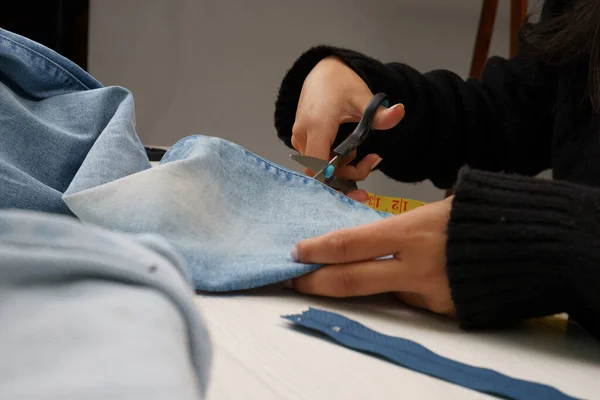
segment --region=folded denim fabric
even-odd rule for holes
[[[336,229],[354,226],[378,220],[388,215],[373,210],[333,190],[313,179],[269,162],[233,143],[219,138],[196,135],[181,140],[166,154],[158,167],[125,177],[115,181],[75,193],[66,194],[63,198],[75,215],[83,221],[123,232],[153,232],[165,237],[185,258],[193,276],[195,288],[207,291],[229,291],[253,288],[293,278],[315,270],[321,266],[297,263],[290,257],[290,250],[297,241],[329,232]]]
[[[295,263],[288,254],[298,240],[342,228],[376,220],[386,216],[333,191],[320,183],[259,158],[234,144],[220,139],[196,136],[179,141],[164,158],[160,167],[152,169],[136,133],[132,94],[123,88],[102,86],[84,71],[56,53],[25,38],[0,29],[0,185],[1,189],[0,208],[17,208],[76,215],[83,221],[124,232],[161,234],[186,258],[197,289],[212,291],[225,291],[251,288],[292,278],[314,270],[320,266]]]
[[[88,74],[70,61],[51,50],[19,35],[0,29],[0,208],[16,208],[64,214],[72,214],[60,197],[66,191],[74,192],[123,177],[151,167],[135,130],[133,97],[130,92],[120,87],[104,87]]]
[[[211,350],[207,331],[194,303],[194,293],[183,261],[163,239],[153,235],[126,235],[84,225],[72,217],[20,210],[0,210],[0,358],[0,399],[201,399],[207,389]]]

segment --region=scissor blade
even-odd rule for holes
[[[289,156],[295,161],[312,171],[314,173],[323,169],[327,165],[328,161],[318,159],[318,158],[297,154],[293,154]]]
[[[323,177],[324,170],[327,165],[331,164],[337,167],[341,160],[341,157],[337,156],[332,159],[333,160],[327,161],[321,160],[313,157],[297,154],[293,154],[289,156],[294,160],[312,171],[318,171],[313,178],[322,182],[326,181],[324,175]],[[331,183],[331,187],[341,191],[345,194],[351,190],[357,189],[356,182],[347,180],[335,179]]]
[[[319,171],[315,174],[313,178],[320,181],[324,181],[326,179],[324,175],[325,170],[327,166],[332,165],[336,168],[337,168],[338,164],[340,164],[342,158],[338,155],[335,156],[335,157],[328,162],[327,161]]]

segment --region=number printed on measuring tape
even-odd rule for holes
[[[412,199],[402,198],[396,198],[377,195],[372,193],[368,193],[369,197],[368,206],[376,210],[393,214],[400,214],[411,210],[421,206],[428,203]]]

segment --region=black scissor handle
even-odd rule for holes
[[[371,100],[367,106],[363,115],[359,123],[353,132],[339,145],[334,149],[334,153],[341,156],[346,157],[369,137],[373,133],[372,124],[378,108],[388,97],[386,93],[377,93]]]

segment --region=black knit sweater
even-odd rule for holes
[[[505,324],[528,318],[565,312],[595,335],[600,336],[600,173],[600,120],[585,99],[587,62],[567,67],[551,67],[527,55],[524,44],[521,53],[509,61],[495,56],[488,61],[481,80],[469,79],[465,81],[451,71],[437,70],[423,74],[402,63],[385,64],[354,51],[326,46],[313,47],[298,59],[284,78],[276,103],[275,124],[279,137],[289,146],[299,97],[305,77],[320,60],[331,55],[339,57],[365,81],[373,93],[386,92],[391,104],[404,103],[407,115],[395,129],[374,134],[359,150],[359,159],[372,152],[383,157],[378,169],[393,179],[406,182],[430,180],[440,189],[457,185],[448,229],[447,269],[453,298],[462,328],[474,328]],[[571,1],[547,0],[542,11],[542,19],[568,5]],[[532,177],[551,167],[554,181]]]

